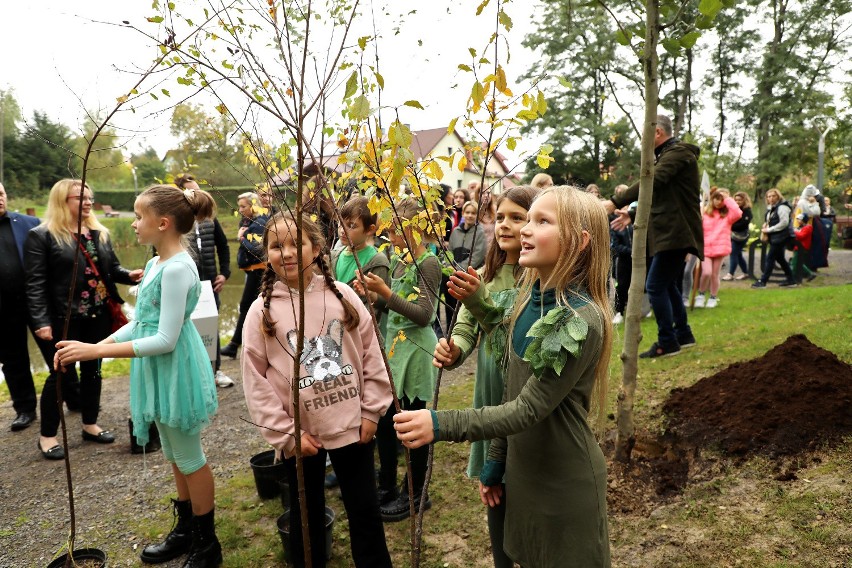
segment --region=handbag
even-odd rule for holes
[[[121,309],[121,304],[116,300],[110,296],[104,281],[91,257],[78,239],[78,246],[83,253],[87,260],[98,281],[98,288],[106,299],[105,304],[112,320],[111,332],[115,332],[123,326],[129,321]]]
[[[741,231],[732,231],[731,236],[732,240],[739,242],[743,242],[747,241],[749,237],[749,233],[748,229],[745,229]]]

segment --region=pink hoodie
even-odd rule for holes
[[[722,217],[718,209],[714,209],[711,214],[703,213],[704,257],[722,257],[730,254],[732,249],[731,242],[731,226],[742,217],[742,212],[734,199],[730,197],[725,197],[724,203],[728,211],[726,216]]]
[[[326,285],[322,276],[314,276],[305,293],[305,326],[303,355],[298,374],[302,433],[308,433],[320,440],[326,449],[336,449],[359,441],[362,417],[377,423],[392,402],[390,383],[370,314],[355,292],[345,284],[337,282],[337,288],[359,313],[360,323],[354,330],[345,330],[342,321],[344,316],[343,305]],[[288,457],[295,454],[293,407],[291,398],[298,315],[298,296],[285,283],[278,281],[274,285],[270,307],[270,319],[276,322],[276,337],[267,336],[261,329],[263,298],[259,297],[249,309],[244,326],[242,365],[243,384],[248,408],[253,421],[270,444]]]

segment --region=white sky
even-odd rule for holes
[[[150,0],[88,0],[81,2],[13,2],[4,0],[0,9],[0,19],[3,23],[0,40],[0,90],[12,88],[26,118],[38,110],[72,128],[78,128],[84,117],[83,107],[91,110],[112,108],[117,97],[125,93],[136,80],[129,71],[148,65],[158,53],[147,40],[134,31],[115,25],[127,20],[143,29],[154,31],[157,27],[145,22],[145,17],[154,15]],[[417,13],[401,19],[400,34],[395,34],[396,21],[377,13],[381,35],[381,71],[386,81],[382,104],[400,104],[409,99],[419,100],[426,110],[406,108],[403,120],[414,129],[446,127],[451,118],[462,113],[469,93],[470,75],[458,73],[457,64],[469,62],[468,47],[482,48],[493,29],[493,17],[474,17],[477,2],[395,0],[389,3],[398,15],[416,9]],[[141,132],[127,144],[128,154],[152,144],[162,155],[173,143],[168,128],[170,112],[140,120],[145,113],[127,114],[116,119],[117,126]],[[519,2],[507,6],[515,24],[510,37],[513,61],[507,67],[510,86],[528,66],[532,54],[519,45],[531,25],[533,3]],[[172,80],[168,85],[173,100],[187,91]],[[371,32],[359,30],[349,35],[354,39]],[[459,88],[449,88],[459,82]]]

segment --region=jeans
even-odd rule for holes
[[[729,259],[729,273],[733,276],[738,265],[743,274],[748,274],[748,270],[747,263],[743,255],[743,251],[748,241],[738,241],[731,239],[732,248]]]
[[[678,285],[682,279],[687,249],[678,249],[659,252],[652,257],[646,281],[646,290],[653,308],[658,328],[658,345],[669,347],[678,344],[677,337],[692,333],[687,320],[687,314]]]

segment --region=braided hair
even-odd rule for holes
[[[346,330],[351,330],[357,327],[360,322],[359,314],[353,305],[343,296],[330,272],[325,255],[326,240],[319,225],[311,220],[308,216],[302,216],[302,237],[307,239],[321,252],[314,261],[324,277],[326,285],[335,295],[342,304],[344,311],[343,323]],[[279,278],[268,260],[262,277],[260,295],[263,299],[262,332],[269,336],[274,336],[276,322],[272,320],[269,312],[274,284]],[[270,218],[265,227],[263,237],[263,247],[266,255],[268,248],[270,232],[276,231],[276,223],[296,226],[295,216],[290,211],[280,211]]]

